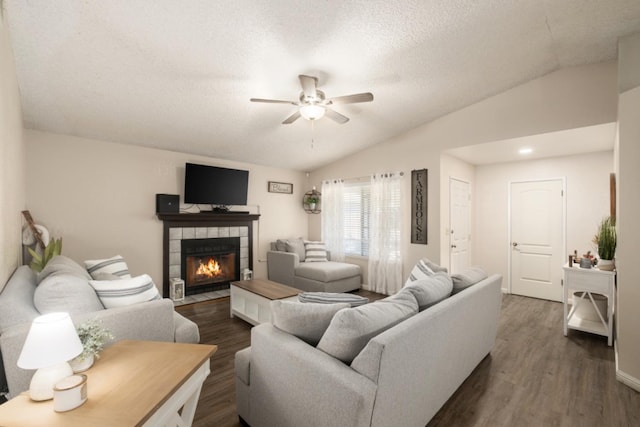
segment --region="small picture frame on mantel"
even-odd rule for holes
[[[288,194],[292,194],[293,192],[293,185],[292,183],[288,183],[269,181],[268,184],[268,192],[277,193]]]

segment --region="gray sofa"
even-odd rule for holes
[[[326,292],[339,293],[360,289],[362,282],[360,266],[349,263],[330,261],[330,251],[327,251],[327,262],[305,262],[304,244],[301,239],[290,239],[288,240],[280,240],[271,243],[271,250],[267,252],[268,279],[273,281],[309,292]]]
[[[199,343],[199,330],[196,324],[175,312],[173,302],[168,299],[159,299],[116,308],[104,309],[94,291],[88,282],[91,278],[83,267],[65,257],[53,258],[48,265],[49,275],[40,281],[38,275],[27,266],[22,266],[17,269],[9,280],[0,294],[0,349],[9,396],[12,397],[29,388],[29,384],[34,371],[17,368],[17,361],[32,321],[36,317],[47,312],[56,311],[68,311],[76,325],[88,320],[97,319],[112,332],[116,340],[128,339],[195,343]],[[42,308],[42,313],[36,307]]]
[[[493,275],[409,317],[370,339],[349,365],[298,338],[270,324],[263,324],[252,328],[251,347],[236,353],[236,369],[237,408],[239,416],[253,427],[310,425],[317,426],[425,426],[492,348],[495,340],[501,301],[501,276]]]

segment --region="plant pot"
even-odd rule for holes
[[[316,203],[309,203],[309,209],[313,211],[314,210],[316,210]]]
[[[70,361],[69,360],[69,365],[70,365],[74,373],[78,373],[83,372],[89,369],[94,363],[94,355],[84,356],[86,357],[78,356]]]
[[[607,271],[613,271],[615,268],[615,264],[614,260],[610,260],[600,259],[598,263],[598,267],[600,270]]]

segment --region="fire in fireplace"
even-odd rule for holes
[[[203,292],[228,288],[231,281],[239,280],[240,274],[240,240],[237,236],[233,238],[187,239],[181,241],[182,273],[185,283],[185,294],[188,295]]]

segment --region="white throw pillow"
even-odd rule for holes
[[[304,241],[305,251],[305,262],[324,262],[328,261],[326,248],[324,243],[320,241]]]
[[[158,289],[149,275],[145,274],[133,278],[112,280],[91,280],[89,282],[97,294],[106,309],[130,305],[153,300],[161,299]]]
[[[418,261],[410,273],[409,277],[405,283],[405,287],[406,286],[418,280],[425,279],[433,275],[434,271],[430,268],[427,262],[428,260],[425,258]]]
[[[131,278],[128,267],[122,256],[118,255],[111,258],[95,260],[88,260],[84,261],[85,267],[93,279],[98,280],[101,274],[106,273],[113,274],[123,278]]]

